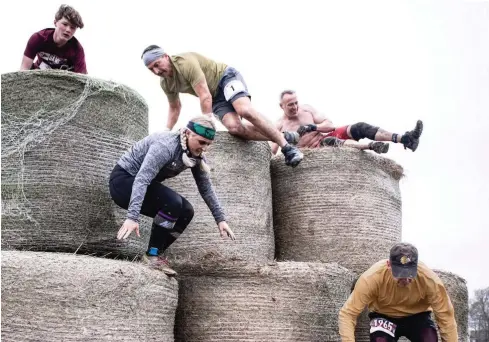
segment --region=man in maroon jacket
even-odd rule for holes
[[[83,28],[84,26],[81,16],[74,8],[63,4],[56,13],[54,22],[55,28],[47,28],[33,34],[30,38],[25,49],[20,70],[41,69],[58,69],[71,71],[79,73],[87,74],[84,51],[82,46],[74,36],[77,28]]]

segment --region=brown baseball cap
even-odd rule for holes
[[[390,251],[390,258],[389,258],[391,265],[392,273],[395,278],[415,278],[417,274],[418,256],[418,251],[416,247],[411,244],[407,243],[398,243],[393,246]]]

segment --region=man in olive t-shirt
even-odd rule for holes
[[[171,56],[167,55],[159,46],[151,45],[144,50],[142,58],[146,67],[156,75],[161,77],[160,84],[169,101],[169,110],[167,124],[167,128],[171,130],[177,122],[181,109],[181,102],[179,98],[179,93],[186,93],[199,97],[202,113],[209,116],[216,115],[231,134],[250,140],[272,141],[280,146],[284,155],[286,164],[295,167],[301,162],[303,155],[296,147],[289,144],[282,133],[274,127],[274,125],[256,111],[251,104],[251,98],[244,80],[240,73],[235,69],[223,63],[217,62],[194,52],[189,52]],[[241,118],[247,119],[251,124],[242,123]]]

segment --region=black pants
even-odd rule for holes
[[[157,247],[160,253],[169,247],[176,240],[175,232],[181,234],[191,221],[194,215],[194,210],[192,205],[183,197],[171,189],[156,181],[152,181],[148,187],[140,212],[144,215],[154,219],[158,214],[159,211],[169,215],[177,219],[173,228],[171,231],[157,226],[153,223],[152,231],[148,250],[152,247]],[[129,205],[134,181],[135,177],[131,175],[121,167],[117,163],[111,174],[109,184],[109,188],[111,196],[115,203],[122,208],[127,210]]]
[[[409,316],[400,318],[393,318],[374,312],[369,314],[371,330],[370,331],[370,342],[393,342],[398,340],[402,336],[406,337],[412,342],[437,342],[438,340],[435,325],[430,316],[430,312],[423,312]]]

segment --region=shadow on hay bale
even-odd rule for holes
[[[131,257],[145,250],[149,235],[143,233],[150,228],[150,220],[142,223],[142,234],[146,239],[130,239],[126,244],[118,243],[114,238],[125,217],[125,213],[117,208],[110,198],[108,184],[110,173],[121,154],[137,140],[146,136],[148,123],[146,102],[139,94],[126,86],[69,72],[57,71],[29,71],[3,74],[1,79],[2,93],[2,155],[2,249],[24,249],[41,251],[80,252],[99,254],[111,253]]]
[[[108,259],[57,253],[10,251],[1,251],[2,291],[2,304],[1,317],[2,341],[169,341],[174,342],[174,320],[178,299],[178,284],[176,280],[140,264]]]
[[[166,253],[171,259],[184,259],[193,258],[198,259],[210,252],[222,254],[227,258],[236,257],[243,259],[259,261],[268,261],[274,258],[274,244],[270,171],[270,163],[271,151],[267,142],[246,141],[235,137],[226,132],[219,131],[207,154],[211,170],[211,177],[215,190],[227,217],[227,222],[237,237],[235,242],[220,238],[219,231],[210,211],[198,192],[195,182],[190,172],[183,173],[177,177],[166,180],[162,183],[179,193],[193,204],[195,212],[194,218],[185,231]]]
[[[184,342],[236,341],[339,341],[338,324],[338,312],[349,293],[349,287],[353,277],[352,272],[335,264],[287,262],[262,264],[211,259],[193,264],[187,263],[174,266],[179,272],[179,303],[176,317],[175,340]]]
[[[278,260],[336,262],[349,269],[360,274],[374,263],[388,255],[391,246],[401,240],[401,196],[399,186],[399,180],[403,173],[403,168],[391,160],[366,152],[348,148],[303,149],[304,158],[300,165],[293,169],[284,165],[282,155],[274,157],[271,163],[274,215],[274,226],[276,242],[276,253]]]

